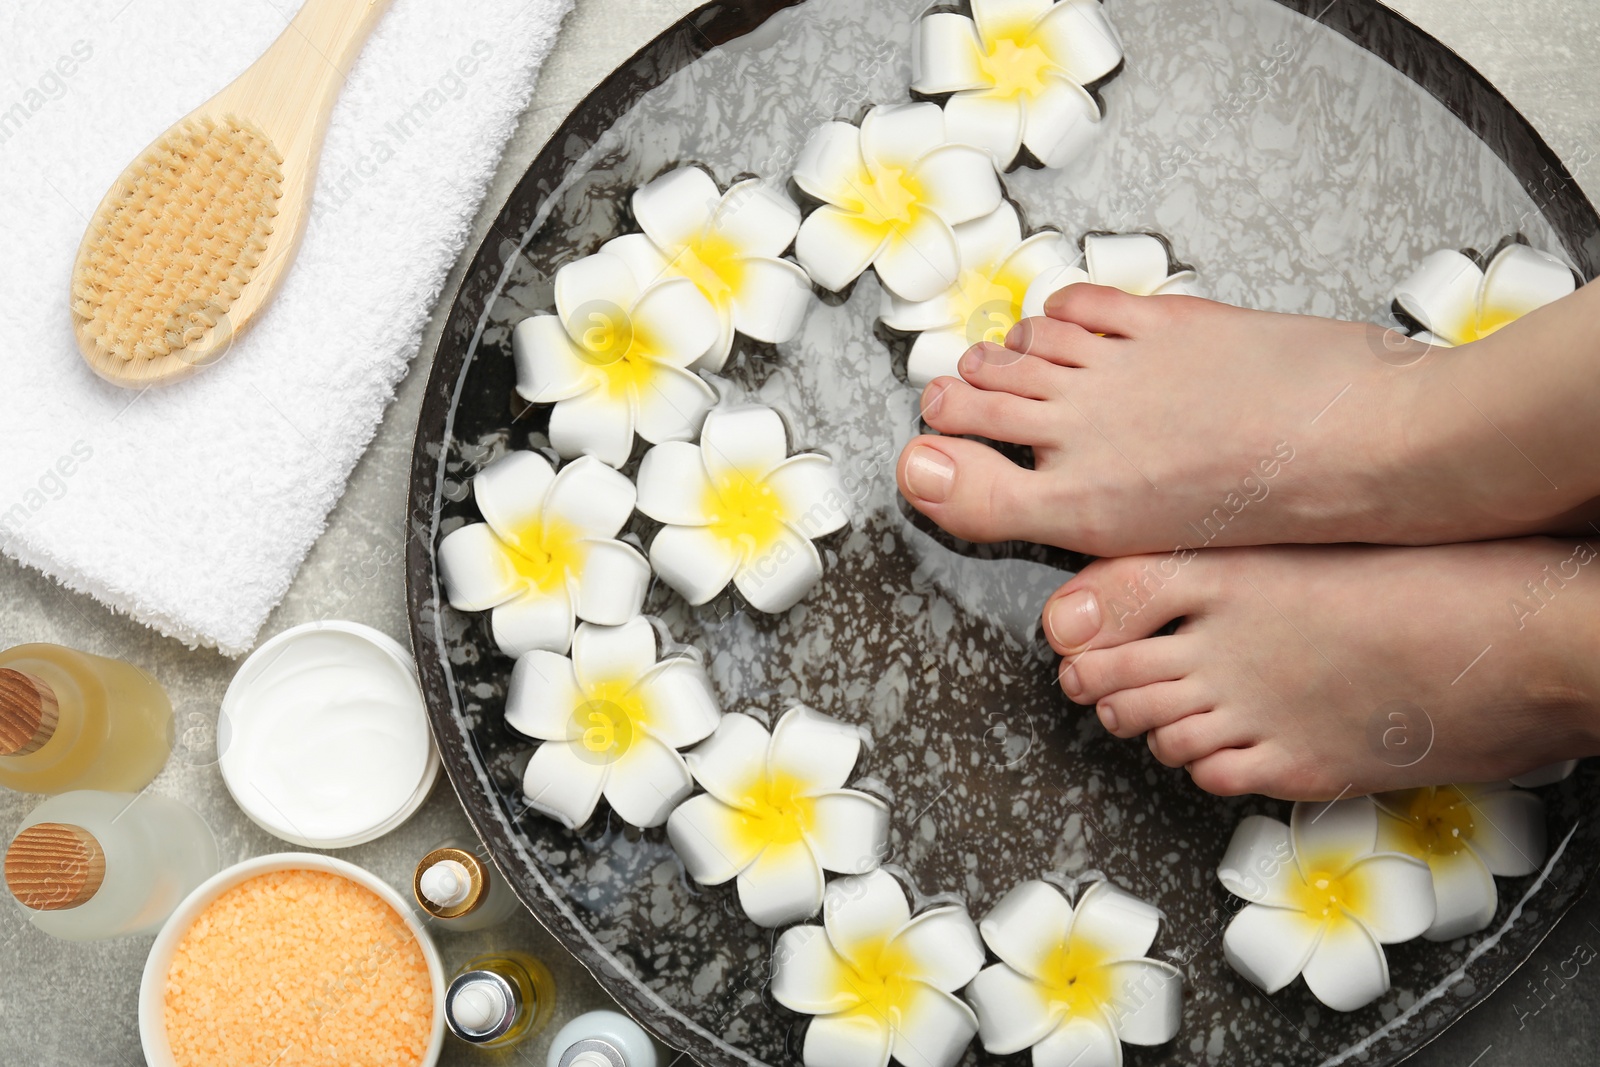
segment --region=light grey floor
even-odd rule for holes
[[[1466,57],[1510,97],[1576,172],[1592,198],[1600,198],[1600,108],[1600,0],[1397,0],[1393,5]],[[216,708],[235,663],[213,653],[189,651],[7,560],[0,560],[0,648],[27,641],[54,641],[133,660],[154,671],[173,691],[182,736],[179,753],[154,787],[195,804],[218,831],[225,863],[280,849],[280,844],[238,815],[211,763]],[[136,1064],[141,1062],[135,1021],[136,988],[149,939],[78,945],[46,939],[8,905],[0,908],[0,1064]],[[304,621],[335,616],[362,621],[406,640],[401,540],[410,447],[431,353],[448,306],[445,300],[436,315],[418,361],[295,584],[265,629],[266,635]],[[1517,978],[1413,1061],[1441,1067],[1589,1063],[1600,1043],[1600,973],[1593,964],[1600,941],[1600,890],[1578,904]],[[696,4],[695,0],[578,0],[476,224],[480,238],[527,164],[571,108],[618,63]],[[403,888],[416,858],[444,839],[470,832],[448,786],[442,782],[418,817],[383,840],[340,853]],[[559,981],[557,1020],[608,1002],[603,991],[530,920],[519,919],[492,934],[495,945],[517,945],[546,959]],[[490,934],[440,937],[449,967],[491,944]],[[7,837],[37,799],[0,792],[0,832]],[[542,1063],[546,1043],[538,1040],[499,1062]],[[472,1051],[448,1047],[445,1064],[490,1062]],[[1113,15],[1118,4],[1152,0],[1108,0]]]

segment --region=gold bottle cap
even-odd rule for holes
[[[4,857],[4,876],[9,889],[24,906],[37,911],[55,911],[78,907],[92,898],[102,885],[105,874],[105,854],[98,840],[87,830],[76,825],[60,823],[39,823],[24,829],[13,839]]]
[[[58,706],[55,694],[47,683],[31,675],[4,667],[0,672],[0,756],[20,756],[36,751],[51,739],[58,723]]]
[[[419,863],[414,874],[414,894],[420,906],[431,915],[443,919],[458,918],[476,910],[486,898],[489,886],[489,874],[482,861],[473,853],[459,848],[445,847],[429,852]],[[458,880],[450,892],[440,893],[438,883],[453,877]],[[458,879],[465,874],[466,885],[460,885]]]

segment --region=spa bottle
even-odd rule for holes
[[[555,983],[547,968],[537,959],[515,950],[486,954],[469,962],[457,975],[446,992],[445,1019],[450,1031],[462,1040],[491,1050],[511,1047],[543,1031],[554,1008]]]
[[[517,906],[517,899],[498,871],[460,843],[450,842],[431,851],[418,863],[414,878],[414,893],[420,907],[442,927],[452,931],[472,931],[494,925],[506,919]]]
[[[665,1067],[668,1061],[663,1049],[633,1020],[617,1012],[604,1010],[589,1012],[572,1019],[555,1034],[549,1052],[546,1067]]]
[[[50,644],[27,644],[0,651],[0,785],[24,792],[53,794],[80,788],[132,792],[143,789],[163,767],[171,750],[173,723],[171,703],[165,690],[146,673],[129,663]]]
[[[3,873],[8,887],[32,923],[46,934],[69,940],[83,941],[156,933],[184,897],[219,870],[219,850],[209,827],[193,809],[178,801],[156,795],[81,791],[51,797],[32,811],[6,850]]]

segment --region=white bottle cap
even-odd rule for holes
[[[471,876],[464,865],[457,861],[447,859],[434,864],[422,873],[418,885],[419,891],[429,902],[442,909],[452,908],[466,901],[472,890]]]
[[[504,1035],[517,1019],[518,1001],[516,991],[504,977],[492,971],[478,970],[463,973],[452,982],[446,994],[445,1019],[450,1030],[458,1037],[472,1043],[482,1043],[492,1041]]]

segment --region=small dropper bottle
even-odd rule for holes
[[[508,951],[483,955],[468,963],[451,983],[446,993],[445,1018],[450,1031],[461,1040],[490,1049],[508,1048],[543,1031],[554,1008],[555,983],[547,968],[538,960],[522,952]]]
[[[27,644],[0,651],[0,784],[19,791],[52,794],[81,789],[135,792],[145,787],[165,765],[172,743],[172,708],[167,693],[153,678],[132,664],[51,644]]]
[[[218,848],[210,830],[198,814],[180,801],[154,795],[79,791],[55,796],[33,809],[6,850],[3,877],[32,924],[47,934],[69,940],[84,941],[157,932],[184,897],[219,870]]]
[[[420,907],[448,930],[457,931],[477,930],[499,923],[508,917],[517,906],[517,899],[498,871],[467,849],[452,844],[433,849],[419,862],[414,875],[414,893]]]
[[[663,1067],[668,1062],[663,1050],[635,1021],[616,1011],[601,1010],[586,1013],[569,1021],[554,1036],[548,1054],[547,1067]]]

